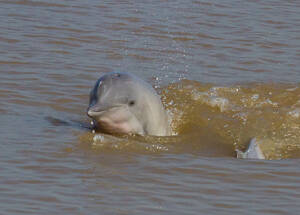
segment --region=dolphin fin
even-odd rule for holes
[[[241,151],[237,149],[236,148],[237,158],[242,159],[265,159],[265,157],[260,147],[260,142],[257,141],[256,138],[252,138],[250,141],[250,142],[246,151],[244,152]]]

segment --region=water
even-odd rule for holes
[[[0,157],[0,207],[3,214],[221,214],[299,214],[300,185],[299,172],[300,145],[299,141],[300,93],[299,82],[300,42],[300,3],[296,1],[202,1],[153,1],[149,2],[119,1],[56,1],[2,0],[0,4],[0,121],[1,152]],[[163,102],[172,118],[173,133],[178,136],[161,138],[149,137],[122,137],[99,134],[101,138],[94,142],[92,132],[80,126],[90,123],[86,113],[89,92],[96,79],[101,75],[114,70],[131,72],[152,84],[161,95]],[[262,142],[262,149],[268,160],[243,160],[235,159],[234,149],[244,149],[253,135]],[[60,123],[56,119],[72,122],[70,126]]]

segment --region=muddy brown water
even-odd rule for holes
[[[300,214],[300,122],[300,2],[276,0],[272,1],[205,0],[201,1],[100,1],[2,0],[0,4],[0,137],[0,214],[220,214]],[[163,102],[171,117],[174,137],[151,137],[113,136],[98,133],[98,141],[93,140],[94,135],[82,126],[90,123],[86,113],[89,92],[97,77],[111,71],[131,72],[152,84],[161,96]],[[257,137],[268,160],[240,160],[235,158],[234,149],[244,149],[252,136]],[[70,122],[71,126],[59,120]]]

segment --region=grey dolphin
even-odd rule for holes
[[[250,141],[250,142],[246,151],[244,152],[241,151],[237,149],[236,151],[237,155],[237,158],[246,159],[265,159],[265,157],[260,147],[260,143],[255,139],[257,138],[252,138]]]
[[[170,135],[170,128],[167,114],[161,102],[160,98],[152,87],[152,86],[135,76],[128,73],[113,72],[104,75],[98,79],[90,93],[90,97],[89,106],[87,112],[88,116],[92,118],[97,128],[107,133],[119,133],[124,134],[129,133],[134,134],[160,136],[165,136]]]

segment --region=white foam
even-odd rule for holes
[[[94,136],[93,139],[94,142],[104,142],[105,139],[104,136],[98,134]]]
[[[299,118],[300,116],[300,108],[297,108],[293,110],[288,112],[288,114],[294,118]]]
[[[193,90],[191,94],[192,95],[192,99],[196,101],[203,100],[203,98],[204,98],[208,97],[208,93],[204,92],[200,92]]]
[[[258,95],[260,94],[253,94],[251,98],[254,102],[255,101],[258,100],[260,96]]]
[[[213,107],[217,107],[219,108],[221,112],[225,111],[228,109],[229,103],[228,99],[221,97],[216,96],[216,92],[215,94],[216,89],[219,89],[217,87],[213,88],[210,90],[214,92],[210,95],[206,92],[202,92],[192,91],[192,98],[193,100],[202,102],[208,105]]]
[[[218,107],[220,110],[222,112],[227,110],[229,105],[229,101],[225,98],[217,97],[213,97],[211,98],[210,98],[208,102],[210,106],[214,107]]]

